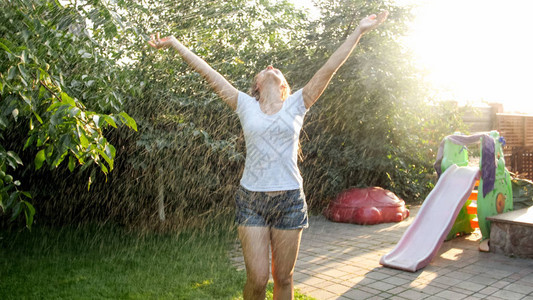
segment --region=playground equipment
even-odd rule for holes
[[[492,131],[486,136],[481,135],[477,140],[481,143],[479,167],[481,171],[481,178],[478,183],[477,190],[474,189],[463,207],[460,211],[446,239],[447,240],[459,235],[472,233],[478,225],[482,235],[482,240],[486,239],[490,237],[490,222],[485,218],[491,216],[513,210],[513,203],[511,179],[508,171],[505,167],[504,155],[502,147],[504,142],[497,131]],[[467,166],[469,163],[469,157],[465,144],[471,144],[474,142],[462,143],[458,144],[452,135],[444,139],[444,146],[441,167],[443,173],[450,165]],[[489,168],[493,168],[492,165],[483,167],[483,161],[486,165],[493,156],[495,160],[494,169],[494,175],[483,176],[483,172],[490,172]],[[493,155],[484,143],[483,139],[490,139],[491,137],[494,141],[494,148]],[[492,189],[486,193],[482,192],[490,187],[484,185],[486,180],[493,180],[494,184]],[[464,137],[459,135],[455,137]],[[490,157],[484,157],[484,151],[485,155]]]
[[[366,225],[371,225],[380,223],[399,222],[403,220],[409,216],[409,211],[405,206],[405,202],[390,191],[379,187],[371,187],[367,188],[353,188],[342,192],[333,200],[329,204],[324,213],[327,218],[335,222],[352,223]]]
[[[380,263],[385,266],[414,272],[428,264],[434,256],[446,238],[451,238],[462,233],[469,233],[473,231],[472,224],[476,224],[476,216],[474,212],[473,198],[475,198],[477,220],[483,239],[490,237],[490,223],[485,217],[512,210],[512,192],[509,172],[505,168],[502,147],[503,140],[495,130],[487,134],[479,134],[470,136],[452,135],[445,138],[441,144],[437,157],[435,168],[440,177],[435,187],[427,197],[420,209],[417,216],[393,250],[381,258]],[[481,142],[481,154],[479,167],[468,167],[468,151],[464,145]],[[479,179],[479,184],[476,195],[474,188]]]

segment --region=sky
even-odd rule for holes
[[[475,105],[480,103],[495,102],[503,103],[504,110],[508,112],[533,113],[533,15],[533,1],[521,0],[395,0],[398,5],[416,4],[415,19],[410,25],[410,30],[402,42],[406,48],[413,52],[417,65],[428,74],[428,79],[437,92],[437,97],[442,100],[456,100],[460,103],[469,103]],[[293,0],[297,6],[312,7],[311,1]]]

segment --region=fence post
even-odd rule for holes
[[[497,128],[497,114],[499,113],[503,113],[504,109],[503,108],[503,103],[491,102],[487,104],[492,108],[491,117],[491,130],[496,130]]]

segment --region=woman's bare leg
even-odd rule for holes
[[[254,227],[238,226],[238,233],[241,241],[246,270],[247,278],[243,293],[244,300],[260,299],[265,300],[266,287],[269,277],[269,258],[270,230],[268,227]]]
[[[271,232],[272,258],[272,271],[274,282],[274,288],[273,299],[293,299],[294,295],[293,286],[293,273],[298,254],[302,230],[303,229],[289,230],[284,230],[272,229]]]

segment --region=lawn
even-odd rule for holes
[[[13,232],[0,231],[0,298],[5,299],[242,299],[242,289],[245,279],[245,272],[235,270],[227,257],[227,251],[235,240],[235,233],[226,229],[218,229],[188,232],[177,234],[140,234],[128,231],[120,227],[108,226],[92,226],[52,228],[35,226],[31,232],[24,230]],[[311,299],[297,293],[296,299]],[[270,299],[272,286],[270,283],[268,295]]]

